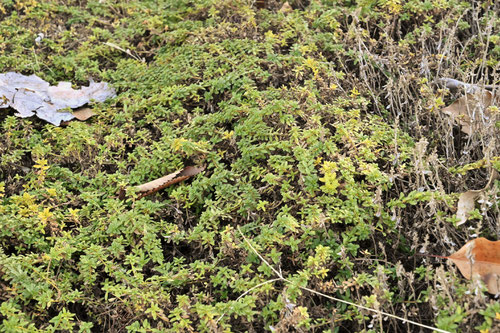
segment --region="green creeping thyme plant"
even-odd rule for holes
[[[446,262],[415,255],[420,251],[440,255],[451,254],[474,233],[498,239],[498,179],[482,205],[468,218],[476,224],[457,227],[454,206],[467,181],[486,183],[490,170],[500,170],[497,148],[486,150],[488,137],[479,140],[468,138],[436,110],[453,99],[449,92],[431,86],[432,75],[467,75],[477,69],[492,81],[500,60],[500,21],[492,3],[429,0],[393,1],[363,1],[292,0],[288,11],[281,0],[268,0],[260,10],[253,1],[240,0],[122,1],[0,0],[0,73],[11,71],[37,75],[54,84],[62,80],[85,86],[89,79],[109,82],[117,91],[117,98],[91,106],[96,115],[84,122],[73,121],[59,128],[34,118],[17,118],[11,109],[0,109],[0,330],[7,332],[347,332],[406,331],[417,327],[301,290],[304,286],[328,295],[445,330],[493,332],[500,319],[498,303],[479,286],[465,280]],[[130,187],[158,178],[189,165],[206,165],[205,171],[191,179],[139,200]],[[116,192],[127,187],[127,199],[120,200]],[[453,53],[459,41],[464,49],[460,56]],[[241,238],[239,230],[249,239],[255,251]],[[278,280],[273,267],[289,281]],[[477,38],[477,28],[489,35]]]

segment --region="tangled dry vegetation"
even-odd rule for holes
[[[441,79],[451,78],[497,94],[500,77],[500,5],[498,1],[417,0],[301,0],[283,1],[219,0],[137,1],[105,0],[1,0],[0,5],[0,72],[35,74],[52,84],[69,80],[76,86],[87,85],[90,79],[108,82],[116,89],[117,97],[92,106],[95,117],[59,128],[35,118],[16,118],[12,109],[0,108],[0,330],[7,332],[43,332],[66,331],[93,332],[426,332],[426,328],[335,300],[331,297],[451,332],[499,332],[500,304],[479,280],[465,280],[452,263],[425,254],[448,256],[474,237],[500,239],[499,183],[494,170],[500,170],[498,104],[475,111],[469,135],[463,132],[463,117],[455,120],[441,110],[466,94],[463,88],[447,89]],[[192,165],[206,168],[191,179],[145,197],[134,193],[134,187]],[[458,196],[470,190],[481,190],[468,210],[457,215]],[[120,189],[126,189],[125,201],[117,197]]]

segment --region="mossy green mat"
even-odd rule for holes
[[[498,131],[470,137],[438,110],[458,97],[434,83],[442,76],[474,83],[498,84],[500,25],[498,5],[490,1],[467,2],[431,0],[290,1],[291,11],[276,0],[259,1],[260,10],[250,0],[154,1],[124,1],[0,0],[0,73],[11,71],[38,75],[52,84],[62,81],[84,86],[90,78],[112,84],[118,97],[92,106],[96,115],[84,122],[74,121],[61,128],[33,119],[16,118],[12,109],[0,109],[0,330],[7,332],[401,332],[419,330],[417,326],[337,302],[300,289],[306,287],[331,296],[448,331],[494,331],[500,322],[500,303],[478,282],[465,280],[451,263],[416,254],[449,255],[478,235],[496,240],[499,234],[498,180],[465,223],[457,228],[456,203],[460,192],[484,187],[493,169],[500,170]],[[132,187],[158,178],[189,165],[207,166],[205,171],[184,182],[140,199],[134,197]],[[128,188],[128,200],[118,200],[117,191]],[[289,281],[278,280],[270,265]],[[251,242],[254,252],[243,239],[237,229]]]

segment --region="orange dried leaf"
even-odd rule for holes
[[[489,293],[496,294],[500,292],[500,241],[490,241],[484,238],[477,238],[466,243],[460,250],[445,258],[452,260],[457,266],[462,275],[467,279],[471,279],[473,277],[479,277],[485,284]]]
[[[185,180],[203,171],[205,167],[188,166],[188,167],[152,181],[135,187],[139,193],[138,198],[142,198],[143,197],[154,193],[169,186]]]

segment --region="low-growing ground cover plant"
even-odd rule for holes
[[[500,59],[500,7],[495,1],[385,0],[330,1],[326,0],[263,1],[237,0],[124,1],[0,0],[0,72],[35,74],[52,84],[67,80],[80,87],[90,80],[108,82],[116,89],[117,97],[92,106],[94,117],[59,128],[33,118],[16,118],[12,109],[0,109],[0,330],[8,332],[266,332],[412,332],[422,329],[412,324],[321,296],[306,289],[447,331],[499,332],[500,304],[479,279],[465,280],[453,263],[419,254],[450,255],[478,235],[496,241],[500,236],[499,185],[494,172],[500,171],[499,122],[491,122],[479,132],[463,133],[460,123],[440,111],[465,94],[445,88],[439,81],[446,76],[498,92]],[[135,187],[189,166],[204,166],[205,170],[188,180],[145,197]],[[457,200],[468,190],[481,190],[481,195],[464,217],[457,217]],[[487,108],[489,117],[498,116],[498,105]]]

